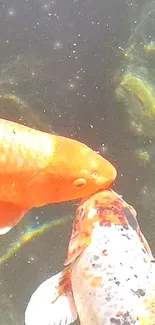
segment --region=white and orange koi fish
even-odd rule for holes
[[[26,325],[66,325],[71,323],[79,317],[81,325],[155,325],[155,263],[148,244],[140,230],[136,217],[136,211],[112,190],[102,190],[90,197],[83,200],[77,210],[70,241],[64,270],[51,278],[42,283],[32,296],[26,310],[25,319]]]

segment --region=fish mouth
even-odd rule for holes
[[[98,187],[98,189],[105,189],[116,179],[117,173],[116,169],[111,165],[111,170],[109,172],[110,175],[107,174],[106,176],[98,176],[96,179],[96,184]]]

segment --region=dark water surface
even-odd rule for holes
[[[137,209],[141,226],[153,250],[155,249],[154,239],[155,225],[154,211],[155,205],[153,201],[155,197],[152,183],[152,192],[146,195],[144,189],[145,184],[152,179],[149,169],[139,166],[134,155],[135,140],[126,128],[125,116],[112,101],[113,81],[115,70],[120,66],[119,46],[124,49],[135,23],[143,1],[138,2],[119,0],[55,0],[51,1],[31,0],[0,0],[0,115],[15,121],[23,121],[28,125],[74,138],[84,142],[95,150],[100,150],[116,167],[118,171],[118,177],[114,188],[120,194]],[[53,228],[48,232],[26,244],[11,258],[0,267],[0,325],[24,325],[24,311],[31,294],[41,282],[62,269],[71,229],[71,220],[65,225]],[[4,237],[0,239],[0,254],[4,253],[12,242],[18,238],[28,225],[35,225],[38,220],[42,223],[57,217],[61,217],[75,213],[76,206],[73,202],[64,204],[55,205],[41,209],[36,209],[30,212],[19,225]],[[128,13],[132,9],[133,17]]]

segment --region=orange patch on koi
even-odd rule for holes
[[[97,277],[97,276],[93,278],[90,284],[92,288],[93,286],[94,288],[99,286],[101,282],[102,278],[103,277]]]

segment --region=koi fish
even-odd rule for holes
[[[155,325],[155,263],[150,248],[139,227],[136,217],[136,211],[112,190],[102,190],[90,197],[83,200],[77,210],[70,241],[64,270],[41,284],[32,296],[26,310],[25,317],[25,325],[66,325],[71,323],[79,317],[81,325],[115,325]]]
[[[74,140],[60,136],[47,133],[34,129],[6,120],[0,119],[0,235],[7,233],[10,229],[20,221],[24,214],[34,207],[40,207],[52,203],[56,203],[68,200],[78,199],[93,193],[102,188],[106,188],[113,182],[116,177],[116,170],[110,163],[84,144]]]

